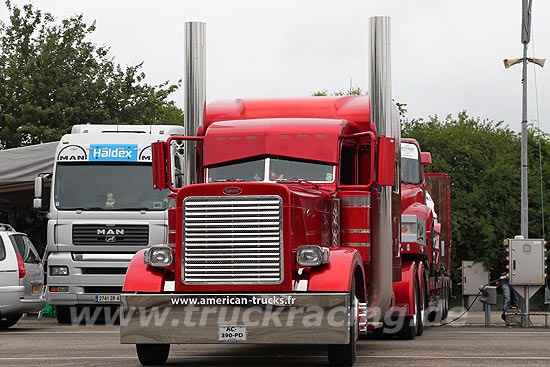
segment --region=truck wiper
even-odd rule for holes
[[[152,210],[151,208],[145,207],[136,207],[114,208],[109,208],[101,207],[97,206],[99,207],[82,207],[60,208],[57,209],[61,210],[73,210],[92,211],[96,210],[99,211],[129,211],[148,210]]]
[[[112,211],[132,211],[143,210],[147,211],[152,210],[151,208],[147,207],[127,207],[123,208],[110,208],[105,210]],[[163,208],[158,208],[161,209]]]
[[[285,179],[277,179],[276,182],[279,183],[294,183],[307,184],[312,186],[316,189],[320,188],[318,187],[320,186],[316,184],[303,179],[295,178],[289,178]]]
[[[215,180],[213,181],[217,183],[222,182],[242,182],[246,181],[244,179],[236,178],[227,178],[225,179],[221,179]]]
[[[93,207],[89,206],[91,207],[75,207],[63,208],[59,208],[57,209],[64,210],[78,210],[87,211],[91,211],[95,210],[102,211],[106,208],[102,207]]]

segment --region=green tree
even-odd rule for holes
[[[421,120],[404,121],[402,135],[417,139],[423,151],[431,151],[434,164],[426,169],[431,172],[446,172],[451,175],[452,183],[453,264],[456,269],[464,259],[483,262],[488,266],[493,265],[505,238],[511,238],[520,233],[520,196],[521,180],[520,153],[521,149],[520,136],[502,124],[467,116],[466,112],[462,112],[457,117],[447,116],[443,121],[434,116],[427,121]],[[528,134],[529,207],[529,238],[548,237],[548,228],[542,228],[544,209],[549,207],[548,197],[540,194],[550,189],[550,184],[542,178],[550,173],[550,142],[547,135],[531,127]]]
[[[366,92],[361,89],[360,87],[356,87],[346,91],[337,91],[330,94],[329,93],[327,89],[323,90],[315,91],[310,94],[313,96],[340,96],[361,95],[366,95]]]
[[[108,46],[97,46],[88,39],[95,29],[95,22],[87,26],[81,14],[58,22],[50,13],[44,13],[29,3],[20,8],[7,0],[5,4],[10,14],[9,23],[0,22],[0,116],[0,149],[58,140],[75,124],[90,123],[133,124],[182,123],[182,113],[166,98],[179,87],[179,83],[173,84],[166,82],[159,85],[146,84],[141,64],[124,68],[115,63]]]
[[[550,234],[547,218],[544,212],[550,208],[550,195],[544,194],[550,191],[550,181],[544,179],[550,175],[550,135],[549,135],[531,126],[528,131],[528,166],[529,220],[529,238],[548,238]]]

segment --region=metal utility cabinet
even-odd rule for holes
[[[545,256],[545,241],[542,239],[506,239],[504,242],[505,246],[508,245],[509,263],[509,280],[511,285],[519,285],[540,286],[544,285],[545,275],[545,264],[544,260]]]

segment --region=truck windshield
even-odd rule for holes
[[[227,163],[214,166],[207,169],[208,182],[223,182],[234,181],[257,182],[261,181],[270,182],[285,179],[299,179],[314,182],[328,183],[334,181],[334,172],[335,166],[331,164],[307,161],[294,160],[278,157],[268,157],[259,159]]]
[[[61,210],[104,210],[109,211],[132,210],[163,210],[167,208],[167,191],[153,190],[152,177],[152,168],[150,163],[128,163],[58,163],[55,176],[54,191],[55,206]]]
[[[415,144],[409,143],[401,143],[401,182],[409,184],[419,184],[421,179],[420,160],[420,156],[418,148]]]

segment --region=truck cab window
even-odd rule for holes
[[[264,180],[265,172],[265,159],[254,159],[256,160],[240,161],[220,164],[209,168],[207,173],[208,183],[216,182],[239,181],[251,182]]]
[[[55,206],[60,210],[130,210],[165,210],[167,206],[167,190],[154,190],[151,184],[152,178],[151,163],[127,163],[92,162],[88,163],[57,163],[54,192],[55,198]]]
[[[292,179],[294,178],[312,182],[332,182],[334,174],[334,166],[330,164],[307,161],[293,160],[280,157],[276,158],[270,158],[269,168],[270,180],[275,181],[278,179]]]
[[[342,146],[341,154],[340,175],[340,183],[346,185],[356,185],[355,173],[356,175],[356,159],[355,148],[353,145],[344,143]]]
[[[292,179],[297,179],[314,182],[332,182],[334,179],[334,165],[327,163],[298,160],[281,157],[269,157],[265,158],[245,161],[238,161],[220,164],[207,168],[208,183],[217,182],[237,181],[252,182],[275,182],[279,180]]]
[[[411,184],[419,184],[421,179],[420,154],[418,148],[415,144],[409,143],[401,143],[401,182]]]

